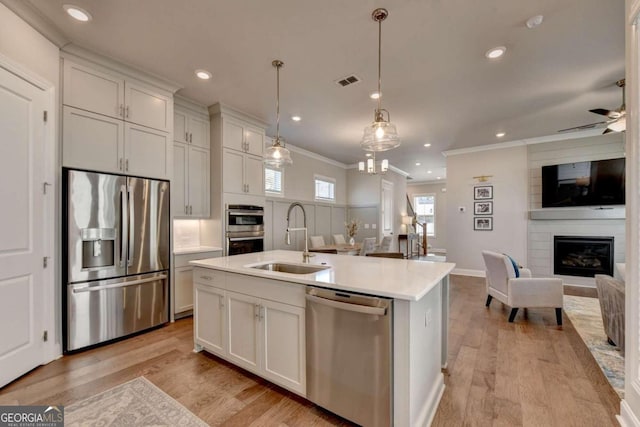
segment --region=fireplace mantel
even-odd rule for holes
[[[529,211],[529,218],[532,220],[569,220],[614,219],[625,219],[625,206],[611,206],[609,207],[587,207],[565,208],[552,208],[534,209]]]

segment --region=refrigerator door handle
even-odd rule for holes
[[[127,193],[126,188],[123,184],[120,189],[120,200],[121,204],[120,209],[120,225],[121,229],[120,238],[120,267],[125,267],[125,260],[127,249],[127,238],[128,240],[127,231]]]
[[[129,185],[127,188],[128,196],[128,212],[129,210],[128,219],[128,235],[127,258],[127,266],[129,267],[133,265],[133,254],[135,244],[134,239],[135,238],[133,230],[135,229],[135,218],[133,196],[133,187]]]
[[[91,292],[115,288],[125,287],[142,284],[155,281],[167,279],[168,276],[164,274],[150,278],[137,280],[106,285],[96,286],[92,287],[88,286],[80,288],[73,288],[71,292],[76,293]]]

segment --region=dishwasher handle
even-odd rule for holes
[[[308,301],[332,307],[338,309],[365,314],[382,316],[386,315],[386,308],[382,307],[374,307],[356,304],[342,302],[324,298],[312,295],[306,295],[307,302]]]

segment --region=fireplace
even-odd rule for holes
[[[614,253],[614,237],[588,237],[566,236],[554,236],[554,274],[563,275],[589,277],[593,277],[597,274],[602,274],[613,275]]]

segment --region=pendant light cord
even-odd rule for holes
[[[276,136],[276,142],[279,146],[280,143],[279,134],[279,121],[280,117],[279,102],[279,71],[281,66],[279,63],[277,66],[276,64],[277,76],[277,94],[276,107],[277,115]]]
[[[380,111],[381,107],[381,99],[382,95],[381,90],[381,30],[382,20],[380,19],[378,20],[379,28],[378,53],[378,111]]]

